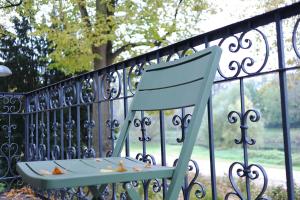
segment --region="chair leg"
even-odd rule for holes
[[[141,200],[141,199],[139,195],[132,185],[132,184],[128,182],[129,183],[125,183],[123,186],[126,191],[128,195],[130,200]]]

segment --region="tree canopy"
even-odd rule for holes
[[[44,36],[50,41],[52,46],[55,50],[48,55],[51,60],[51,66],[62,70],[66,73],[73,73],[77,71],[95,69],[107,66],[116,61],[142,52],[151,48],[163,46],[177,39],[190,36],[194,26],[200,18],[202,11],[208,7],[207,1],[203,0],[196,1],[190,0],[168,0],[164,1],[156,0],[137,1],[125,0],[74,0],[62,1],[52,0],[48,1],[42,0],[29,0],[23,2],[20,6],[5,10],[10,11],[14,10],[19,16],[27,16],[34,28],[34,35]]]

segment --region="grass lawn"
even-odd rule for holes
[[[250,163],[254,163],[259,164],[276,168],[284,168],[284,152],[279,150],[252,149],[248,150],[249,159]],[[242,149],[215,149],[215,156],[216,160],[231,161],[229,162],[236,161],[242,161],[243,157],[243,153]],[[195,159],[209,159],[209,152],[208,148],[200,146],[195,146],[192,157]],[[167,156],[175,157],[179,154],[181,146],[179,145],[173,145],[167,144],[166,147]],[[160,144],[153,144],[149,143],[147,146],[147,152],[153,155],[160,155]],[[294,170],[300,170],[300,156],[293,152],[292,157],[293,155]],[[131,144],[131,152],[141,152],[141,144]]]

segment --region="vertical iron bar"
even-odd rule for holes
[[[166,166],[166,154],[165,133],[164,116],[164,111],[160,110],[159,112],[160,128],[161,147],[161,162],[162,166]],[[162,179],[163,191],[163,199],[165,199],[166,195],[166,189],[167,185],[166,183],[166,179]]]
[[[186,175],[184,179],[183,192],[184,200],[188,200],[190,199],[189,197],[189,193],[187,192],[188,184],[188,175]],[[186,113],[185,112],[185,108],[182,108],[181,111],[182,111],[181,116],[182,121],[181,122],[181,126],[182,136],[185,137],[186,131],[185,124],[183,123],[185,123],[183,119],[184,119]]]
[[[211,181],[212,199],[212,200],[216,200],[217,198],[216,176],[215,159],[215,155],[214,136],[213,118],[212,101],[212,92],[209,98],[207,104],[208,122],[208,127],[209,145],[209,149],[210,163]],[[208,39],[206,36],[205,41],[205,47],[208,48],[209,46]]]
[[[209,143],[209,148],[210,162],[211,180],[212,199],[215,200],[217,199],[217,193],[216,182],[216,178],[215,159],[215,155],[214,136],[213,119],[212,100],[212,96],[211,94],[207,104],[208,120],[208,125]]]
[[[99,157],[102,157],[103,156],[102,151],[102,135],[103,137],[101,123],[102,119],[101,110],[101,87],[104,87],[101,84],[100,78],[98,73],[97,75],[97,87],[98,101],[97,106],[98,122],[98,144],[99,150],[98,148],[99,153]]]
[[[164,115],[164,111],[160,110],[159,113],[160,126],[160,130],[161,148],[161,162],[162,166],[166,166],[166,145],[165,132]],[[167,183],[166,179],[162,179],[163,195],[163,199],[165,199],[167,190]],[[160,63],[160,53],[161,52],[157,51],[156,56],[157,63]]]
[[[123,97],[124,113],[124,119],[126,118],[128,111],[128,106],[127,89],[126,72],[126,67],[124,63],[123,66],[123,93],[124,97]],[[129,138],[129,134],[128,134],[125,141],[125,148],[126,156],[129,157],[130,157],[130,149]]]
[[[57,140],[57,127],[58,123],[57,125],[56,109],[54,109],[53,112],[53,127],[54,131],[53,129],[54,134],[53,132],[54,139],[53,143],[54,147],[54,150],[52,151],[56,151],[55,148],[56,150]],[[55,154],[57,153],[55,152],[54,152],[53,155],[60,156]],[[51,159],[57,159],[57,157],[53,158]]]
[[[287,187],[287,195],[289,200],[291,200],[295,199],[294,190],[293,172],[291,151],[290,132],[289,122],[288,107],[288,99],[286,77],[286,71],[284,70],[280,70],[279,73],[280,94],[281,102],[282,123],[283,133],[284,146],[285,160],[286,175]],[[283,37],[282,20],[278,17],[280,16],[276,16],[276,33],[277,41],[278,55],[278,59],[279,69],[285,69],[285,65],[284,42]]]
[[[29,96],[27,95],[25,95],[25,160],[28,161],[29,159]]]
[[[110,121],[111,125],[110,130],[111,141],[112,147],[112,152],[111,150],[112,154],[114,150],[114,129],[111,127],[114,126],[113,123],[114,118],[113,117],[113,100],[109,100],[110,117]],[[112,184],[112,199],[115,200],[116,200],[116,184]]]
[[[46,112],[46,116],[47,126],[46,124],[47,130],[47,148],[46,146],[47,150],[47,159],[50,160],[50,151],[51,153],[50,144],[50,110],[49,112],[50,106],[50,100],[49,91],[47,90],[46,96],[47,94],[46,107],[47,111]]]
[[[145,124],[142,122],[145,116],[144,117],[144,113],[145,112],[141,111],[141,119],[140,117],[141,121],[141,125],[142,137],[141,136],[142,140],[142,154],[143,162],[146,162],[146,141],[144,140],[145,136]]]
[[[36,145],[35,160],[38,159],[39,154],[38,150],[39,151],[38,145],[39,146],[38,138],[38,134],[39,130],[38,132],[39,127],[38,116],[38,108],[39,110],[37,95],[36,93],[35,100],[35,106],[36,104],[35,109],[36,107],[35,113],[36,111],[35,116],[35,121],[36,135],[35,139]]]
[[[78,80],[76,83],[76,134],[77,146],[76,144],[77,148],[76,147],[77,151],[77,158],[81,158],[81,146],[79,145],[81,145],[80,141],[81,141],[80,135],[81,137],[80,120],[80,91],[81,93],[80,87],[80,83]]]
[[[34,126],[33,128],[34,124],[34,117],[33,110],[31,110],[30,117],[30,144],[33,145],[34,143]],[[35,158],[35,154],[34,149],[30,150],[30,148],[28,152],[32,151],[30,156],[29,154],[28,154],[30,157],[30,161],[34,160]]]
[[[59,100],[60,108],[60,131],[61,153],[61,158],[63,161],[64,157],[64,121],[63,104],[63,87],[61,84],[59,91],[59,96],[60,102]]]
[[[247,129],[245,124],[245,120],[242,119],[241,122],[242,141],[243,149],[244,167],[244,169],[248,169],[248,146],[246,139],[247,141]],[[245,106],[244,89],[244,82],[242,77],[240,80],[240,96],[241,102],[240,100],[241,106],[241,116],[244,116],[245,112]],[[245,176],[246,182],[246,190],[247,200],[251,200],[250,182],[248,174]]]
[[[91,133],[92,135],[90,128],[87,127],[87,136],[88,142],[87,140],[88,144],[88,152],[89,150],[89,153],[92,148],[92,144]],[[89,108],[93,105],[91,104],[87,104],[86,107],[87,105],[86,109],[87,107],[87,122],[90,123],[91,121],[91,112],[90,114],[91,110],[90,112],[91,108]]]
[[[112,149],[112,154],[114,150],[114,135],[113,120],[114,120],[113,113],[113,100],[111,100],[109,101],[110,115],[110,121],[111,125],[110,130],[111,141]]]

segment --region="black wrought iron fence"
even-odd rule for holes
[[[217,199],[217,195],[225,200],[235,196],[239,199],[265,199],[267,187],[271,184],[266,171],[260,163],[251,160],[251,156],[267,147],[281,150],[284,160],[282,164],[285,169],[285,177],[281,177],[284,184],[283,188],[289,200],[296,199],[295,187],[293,175],[293,167],[297,169],[300,165],[298,161],[299,147],[300,108],[298,102],[300,83],[299,59],[300,39],[300,2],[229,25],[127,60],[112,65],[100,70],[94,71],[33,91],[23,94],[0,93],[1,146],[0,153],[1,174],[0,179],[3,190],[8,190],[14,184],[19,184],[21,180],[14,170],[14,163],[20,159],[33,160],[67,159],[110,156],[121,125],[140,77],[147,65],[160,62],[168,62],[212,45],[219,45],[224,51],[210,100],[207,105],[207,118],[197,145],[207,149],[209,160],[208,184],[201,183],[201,163],[191,159],[189,169],[191,177],[187,177],[182,188],[183,199],[198,198]],[[133,156],[140,160],[154,164],[169,165],[176,164],[176,156],[166,150],[177,147],[187,137],[186,132],[191,117],[189,109],[183,108],[179,110],[152,112],[141,112],[140,117],[134,120],[135,129],[126,141],[124,156]],[[231,154],[241,154],[239,160],[233,161],[226,170],[230,186],[225,192],[219,191],[216,172],[218,168],[216,162],[216,151],[222,152],[235,146],[242,150],[231,150]],[[145,199],[151,199],[154,192],[164,198],[167,188],[168,180],[147,180],[135,185],[141,189]],[[105,193],[114,199],[126,197],[124,192],[117,196],[118,187],[114,185]],[[73,193],[66,189],[64,194],[82,197],[87,195],[81,187]],[[266,129],[281,133],[266,136]],[[277,157],[270,155],[276,165]],[[282,147],[272,146],[273,142]],[[295,161],[293,166],[292,155]]]

